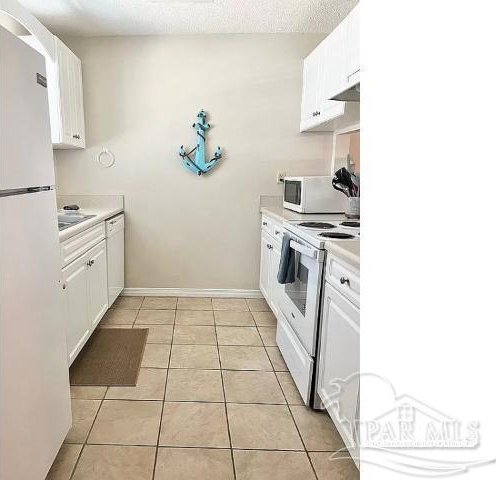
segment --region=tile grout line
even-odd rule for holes
[[[312,461],[307,448],[303,440],[300,430],[294,417],[293,413],[291,409],[288,404],[288,409],[295,425],[297,430],[298,434],[299,435],[309,462],[316,479],[318,479],[317,473],[315,469]]]
[[[219,361],[220,370],[219,371],[221,379],[222,388],[224,400],[224,407],[226,419],[226,424],[230,447],[230,452],[232,464],[232,468],[234,480],[237,478],[237,474],[235,465],[234,460],[234,454],[231,435],[227,406],[226,395],[224,383],[223,372],[220,354],[217,332],[217,327],[215,317],[215,312],[214,315],[214,332],[216,340],[216,345]],[[212,302],[212,309],[213,307],[213,300]]]
[[[306,451],[303,449],[295,449],[281,448],[277,449],[248,447],[233,447],[232,450],[237,451],[252,451],[256,452],[260,451],[273,452],[297,452],[302,453]],[[174,445],[163,445],[158,448],[171,449],[190,449],[195,450],[195,449],[218,450],[230,450],[230,447],[204,446],[196,446]],[[91,443],[86,446],[116,446],[139,447],[154,448],[154,445],[146,444],[113,443]],[[309,450],[309,453],[342,453],[342,450],[313,450]],[[64,445],[70,445],[81,446],[84,444],[72,443],[64,443]],[[170,403],[169,401],[164,403]],[[216,402],[220,404],[221,402]]]
[[[174,317],[173,330],[171,340],[170,348],[168,357],[166,377],[165,382],[161,410],[157,440],[154,462],[153,466],[152,479],[153,480],[155,479],[156,469],[158,457],[160,438],[162,427],[163,416],[165,404],[165,399],[167,390],[167,386],[169,373],[170,362],[172,353],[172,347],[175,329],[175,324],[177,313],[177,308],[174,312]],[[176,300],[176,308],[177,306],[177,298]]]
[[[102,406],[109,387],[107,386],[103,397],[100,401],[99,407],[98,407],[97,411],[86,436],[80,452],[78,456],[77,460],[73,468],[70,476],[69,479],[70,480],[72,479],[76,471],[77,467],[79,463],[84,450],[87,445],[87,442],[97,418],[97,417]]]
[[[301,442],[315,478],[315,480],[319,480],[315,469],[306,446],[303,440],[303,438],[299,429],[296,421],[291,410],[290,405],[287,398],[283,388],[277,375],[274,368],[267,351],[267,347],[262,338],[262,343],[263,343],[266,354],[274,370],[274,375],[277,381],[285,399],[286,399],[286,406],[292,419]],[[261,336],[258,328],[260,327],[256,323],[256,327],[259,334]]]

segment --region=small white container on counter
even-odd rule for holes
[[[347,218],[359,219],[360,217],[360,197],[349,197],[348,199],[348,203],[347,208],[345,214]]]

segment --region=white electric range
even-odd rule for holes
[[[360,240],[360,222],[343,219],[336,221],[284,221],[284,234],[290,237],[290,248],[294,250],[295,258],[295,282],[283,285],[278,301],[283,317],[278,323],[277,344],[299,391],[306,405],[316,408],[323,408],[315,392],[315,366],[318,350],[318,334],[320,330],[321,300],[323,291],[325,259],[326,255],[325,246],[326,241]]]

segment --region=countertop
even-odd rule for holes
[[[76,235],[81,232],[86,230],[124,211],[124,199],[122,195],[62,195],[57,198],[57,202],[60,213],[63,205],[76,204],[80,206],[80,213],[87,215],[94,215],[96,216],[73,226],[67,228],[59,232],[59,241],[62,242]]]
[[[281,206],[267,206],[260,206],[260,212],[282,222],[283,221],[311,221],[315,220],[328,221],[341,221],[346,219],[345,214],[302,214],[286,209]]]
[[[337,257],[341,259],[350,265],[360,271],[360,240],[341,240],[339,241],[330,241],[326,242],[325,247],[328,252]]]

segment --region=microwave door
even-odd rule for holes
[[[286,180],[284,186],[284,201],[291,204],[296,205],[301,205],[301,188],[302,182],[300,181]]]

